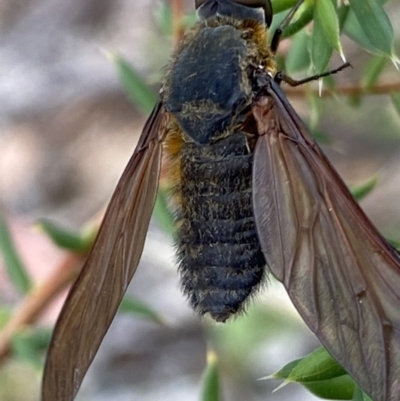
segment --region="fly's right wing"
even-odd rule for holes
[[[303,123],[289,104],[277,84],[271,80],[265,96],[258,101],[253,110],[260,136],[256,145],[253,172],[253,202],[257,228],[262,249],[270,270],[284,285],[293,303],[306,323],[332,355],[375,401],[398,401],[400,397],[400,258],[393,248],[385,241],[357,204],[335,170],[311,137]]]
[[[73,400],[90,365],[116,313],[123,296],[135,272],[141,256],[157,192],[162,152],[162,141],[166,128],[166,114],[161,103],[158,103],[148,120],[141,135],[139,142],[118,184],[108,207],[96,240],[82,271],[72,287],[56,324],[46,360],[42,386],[42,401],[69,401]]]

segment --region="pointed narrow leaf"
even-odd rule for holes
[[[11,343],[11,347],[14,355],[23,360],[27,361],[35,366],[35,367],[40,368],[42,367],[42,359],[44,351],[47,349],[51,338],[52,330],[45,328],[41,328],[32,330],[31,329],[21,332],[17,333],[12,339]]]
[[[157,97],[153,90],[148,85],[144,83],[143,78],[121,57],[115,54],[111,54],[110,57],[115,64],[117,68],[121,82],[130,100],[145,114],[149,114],[153,108],[156,101]]]
[[[307,94],[307,98],[309,105],[309,114],[310,112],[309,125],[311,129],[312,130],[316,130],[319,125],[321,118],[321,110],[322,106],[319,97],[315,94],[311,92]]]
[[[201,396],[200,401],[222,401],[220,393],[219,375],[218,370],[217,356],[213,351],[209,351],[207,355],[207,366],[203,374]]]
[[[370,397],[363,392],[358,386],[356,386],[352,400],[353,401],[373,401]]]
[[[94,239],[73,231],[67,229],[55,223],[44,219],[40,219],[37,224],[38,228],[46,233],[52,241],[54,243],[59,247],[79,253],[84,253],[88,251],[92,245]]]
[[[344,58],[342,49],[340,41],[339,22],[337,13],[335,8],[331,0],[319,0],[315,2],[314,17],[314,22],[320,25],[321,32],[325,40],[329,45],[331,47],[336,50],[341,54],[342,58]]]
[[[12,315],[12,313],[11,309],[5,307],[1,307],[3,308],[0,308],[0,330],[4,327],[9,320]]]
[[[172,11],[170,5],[165,2],[158,2],[156,8],[155,13],[155,17],[157,24],[161,31],[161,32],[164,36],[171,35],[172,35],[173,29],[173,20]]]
[[[349,15],[350,8],[348,5],[344,5],[344,4],[337,8],[337,14],[339,22],[339,29],[341,33],[343,28],[344,27],[347,20],[348,15]]]
[[[119,312],[124,313],[128,313],[141,316],[148,319],[152,320],[157,323],[161,324],[165,324],[164,319],[155,311],[152,308],[138,300],[131,297],[126,294],[121,303],[119,308]]]
[[[198,20],[196,13],[190,13],[188,14],[183,16],[182,21],[182,27],[184,28],[188,28],[194,25]]]
[[[373,46],[387,56],[392,57],[393,55],[393,45],[394,41],[393,34],[393,29],[390,21],[382,5],[375,0],[349,0],[350,6],[367,38]]]
[[[333,141],[331,137],[327,133],[322,131],[318,129],[311,129],[311,132],[313,137],[319,144],[332,145],[333,143]]]
[[[361,81],[361,85],[366,88],[370,88],[374,86],[377,82],[387,62],[388,58],[385,56],[374,56],[368,63],[364,69],[363,75]]]
[[[295,382],[302,385],[314,394],[323,399],[346,400],[351,400],[354,391],[355,385],[353,380],[346,372],[329,354],[322,346],[302,359],[292,361],[281,369],[270,377],[276,379],[285,379],[286,382]]]
[[[357,185],[350,185],[349,188],[352,194],[358,201],[362,199],[368,195],[373,189],[376,185],[378,181],[378,177],[377,176],[373,176],[364,183]]]
[[[326,71],[329,61],[332,55],[334,49],[326,39],[325,37],[323,25],[325,23],[320,18],[316,18],[314,21],[311,44],[311,59],[313,67],[316,73],[321,73]]]
[[[391,97],[392,103],[399,117],[400,117],[400,92],[393,92],[392,94],[391,92]]]
[[[346,374],[332,379],[313,382],[300,383],[312,393],[320,398],[324,399],[333,400],[351,400],[353,395],[356,384],[350,376]]]
[[[301,11],[302,11],[300,15],[297,20],[291,23],[284,31],[282,37],[283,38],[291,37],[302,29],[313,19],[314,11],[314,3],[310,4],[305,4],[304,6],[305,8],[300,7]]]
[[[285,70],[289,76],[295,73],[309,68],[310,64],[310,56],[308,50],[310,44],[311,36],[306,30],[302,30],[294,36],[290,49],[286,57],[285,64]]]
[[[22,261],[16,249],[6,221],[1,214],[0,216],[0,254],[2,255],[5,265],[8,277],[18,291],[23,294],[28,293],[32,287],[32,282]]]
[[[276,379],[287,379],[295,366],[302,361],[302,358],[291,361],[287,364],[277,372],[272,375],[271,374],[271,378]]]
[[[322,346],[302,359],[299,363],[294,366],[287,379],[287,380],[297,382],[312,382],[330,379],[341,376],[346,374],[346,372],[330,355]]]
[[[389,243],[396,249],[400,252],[400,239],[390,238],[386,238]]]
[[[274,14],[277,14],[290,9],[296,4],[297,0],[272,0],[271,3]]]
[[[377,55],[382,55],[382,53],[373,45],[364,32],[355,15],[351,9],[348,13],[343,29],[343,33],[369,53]]]
[[[175,230],[174,226],[174,222],[172,214],[168,206],[167,195],[166,191],[161,187],[159,188],[153,213],[154,216],[161,228],[166,234],[171,235],[173,234]]]

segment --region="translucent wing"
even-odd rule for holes
[[[274,276],[283,283],[298,311],[306,323],[333,356],[375,401],[398,401],[400,392],[400,263],[399,256],[381,236],[354,200],[340,177],[315,143],[275,82],[270,81],[266,89],[267,94],[257,102],[253,109],[260,136],[256,145],[253,176],[254,192],[254,210],[260,242],[269,267]]]
[[[69,401],[73,400],[90,365],[109,327],[140,260],[157,191],[162,151],[161,140],[165,130],[164,112],[160,102],[154,109],[145,126],[136,149],[118,184],[110,202],[93,248],[78,278],[71,289],[56,325],[48,353],[44,373],[42,388],[42,401]]]

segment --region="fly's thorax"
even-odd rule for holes
[[[254,97],[252,82],[252,72],[256,68],[263,68],[267,71],[272,71],[274,67],[274,61],[268,46],[266,26],[254,20],[239,20],[227,18],[209,20],[204,23],[199,23],[186,34],[179,49],[167,70],[163,88],[163,99],[167,111],[174,115],[183,131],[197,143],[206,144],[221,136],[222,132],[231,131],[233,127],[242,123],[243,112],[250,107]]]

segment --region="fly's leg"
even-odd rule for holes
[[[303,2],[305,0],[298,0],[294,7],[292,9],[278,27],[275,31],[272,38],[270,47],[272,52],[275,54],[279,46],[280,41],[284,30],[290,23],[293,18],[293,17]]]
[[[293,87],[299,86],[306,83],[317,80],[324,77],[334,74],[335,74],[346,68],[351,67],[351,63],[348,62],[344,63],[335,69],[322,73],[313,75],[309,77],[300,80],[296,80],[290,77],[284,73],[282,72],[278,72],[275,76],[274,78],[275,82],[279,83],[284,82]]]

